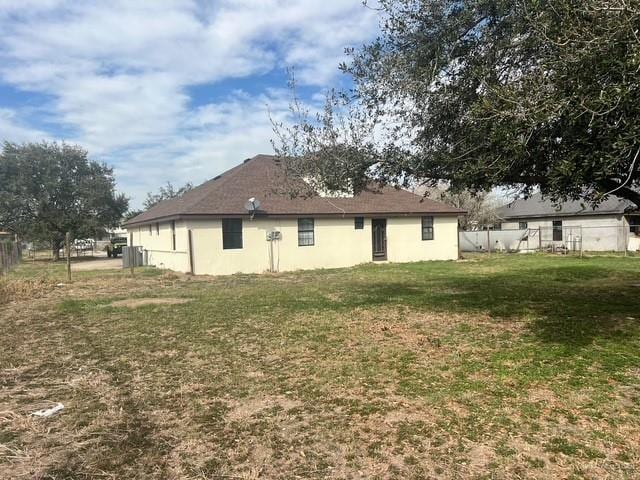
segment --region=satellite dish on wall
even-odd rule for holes
[[[245,208],[250,214],[252,219],[257,210],[260,208],[261,202],[257,199],[254,197],[250,197],[245,204]]]
[[[250,197],[245,204],[245,209],[250,212],[254,212],[258,210],[261,204],[261,202],[257,199],[254,197]]]

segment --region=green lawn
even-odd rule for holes
[[[14,299],[0,308],[0,478],[84,479],[89,478],[382,478],[638,478],[640,456],[640,259],[602,256],[581,259],[534,255],[490,256],[465,261],[378,265],[290,274],[192,279],[151,269],[138,272],[133,280],[121,271],[77,272],[71,284],[54,286],[65,279],[63,266],[40,263],[24,264],[0,285]],[[28,413],[59,401],[66,409],[50,419],[34,419]],[[151,297],[187,303],[132,305],[114,302]]]

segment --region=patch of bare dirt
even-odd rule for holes
[[[108,306],[117,307],[137,308],[139,307],[149,305],[171,305],[184,304],[192,301],[194,299],[186,298],[170,298],[166,297],[162,298],[157,298],[150,297],[146,298],[140,298],[126,299],[113,302]]]
[[[470,467],[473,469],[484,469],[495,457],[494,449],[486,445],[475,445],[468,453],[470,461]]]
[[[122,258],[103,258],[99,259],[77,262],[72,262],[71,267],[71,271],[87,271],[104,270],[123,269],[123,263]]]
[[[542,386],[538,387],[529,389],[528,396],[528,400],[534,402],[542,402],[548,405],[554,405],[558,403],[558,399],[555,393],[549,389]]]
[[[281,409],[286,412],[294,408],[301,406],[301,402],[282,396],[268,396],[235,401],[232,405],[232,409],[227,413],[227,420],[232,421],[241,421],[246,420],[264,410],[276,407]]]

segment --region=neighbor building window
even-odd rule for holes
[[[149,230],[149,235],[152,235],[152,224],[149,224],[148,228]]]
[[[158,222],[154,225],[156,225],[156,235],[159,235],[160,233],[160,229],[159,222]]]
[[[422,240],[434,240],[434,230],[433,223],[434,225],[434,220],[432,216],[422,217]]]
[[[298,246],[314,246],[314,218],[298,218]]]
[[[562,241],[563,239],[562,221],[558,220],[552,222],[553,227],[552,228],[553,237],[553,241]]]
[[[223,249],[239,249],[243,248],[242,229],[242,219],[235,219],[232,218],[228,219],[223,219],[222,222],[223,244]]]
[[[519,222],[519,229],[521,230],[528,229],[528,222],[524,221],[525,222],[520,221],[522,222]]]
[[[171,225],[172,241],[172,250],[176,250],[176,226],[175,221],[171,221]]]
[[[364,227],[364,217],[355,217],[354,221],[354,225],[355,229],[363,229]]]

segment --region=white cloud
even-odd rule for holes
[[[273,153],[270,141],[273,135],[270,117],[279,122],[288,118],[289,92],[285,90],[271,90],[263,94],[252,96],[240,91],[235,92],[224,101],[199,107],[178,127],[180,134],[168,136],[163,143],[126,149],[113,154],[122,161],[117,162],[116,175],[119,179],[127,179],[128,192],[134,196],[138,205],[144,198],[146,192],[168,181],[180,186],[189,180],[197,184],[259,153]]]
[[[0,141],[6,140],[18,143],[24,142],[35,141],[48,140],[49,136],[44,132],[40,130],[28,127],[16,111],[6,108],[0,108]]]
[[[57,0],[23,3],[0,0],[0,81],[22,90],[43,93],[54,98],[46,115],[60,124],[60,131],[72,132],[70,140],[80,143],[101,158],[115,162],[122,188],[148,189],[157,187],[157,179],[204,179],[241,158],[269,149],[271,131],[264,104],[268,99],[282,105],[282,95],[271,92],[250,96],[231,93],[217,103],[193,109],[188,96],[188,87],[253,76],[290,66],[295,67],[298,82],[319,88],[328,86],[339,74],[337,67],[346,46],[360,44],[373,36],[377,27],[377,17],[357,0],[223,0],[216,2],[190,0],[83,2]]]

